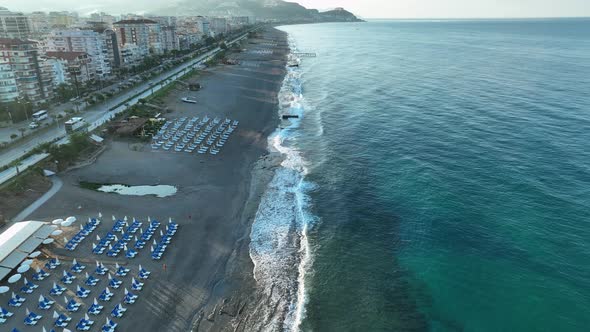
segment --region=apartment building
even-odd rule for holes
[[[14,100],[18,98],[25,98],[36,104],[47,102],[52,98],[53,92],[52,80],[53,72],[42,51],[36,42],[28,40],[8,38],[0,38],[0,57],[2,60],[0,63],[0,79],[3,89],[0,89],[0,100],[7,101]],[[16,95],[13,88],[16,87]]]
[[[30,21],[28,17],[21,13],[13,12],[4,7],[0,7],[0,37],[5,38],[22,38],[22,39],[30,37],[32,31]]]
[[[91,76],[100,79],[105,79],[111,76],[112,72],[112,64],[113,60],[111,55],[113,51],[112,47],[109,49],[110,36],[106,36],[96,31],[90,30],[68,29],[62,30],[54,30],[46,37],[45,48],[47,52],[79,52],[86,53],[92,63],[96,75]]]
[[[53,81],[56,86],[63,83],[68,84],[83,84],[95,80],[97,75],[93,62],[87,53],[83,52],[46,52],[46,57],[53,70]]]
[[[129,54],[133,54],[133,58],[140,56],[144,57],[153,54],[162,54],[164,49],[161,36],[161,27],[159,23],[155,21],[147,19],[133,19],[129,20],[122,20],[114,23],[113,25],[117,38],[121,52],[122,66],[134,63],[126,60],[130,58]],[[123,53],[125,49],[125,56]]]

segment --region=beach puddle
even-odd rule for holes
[[[149,186],[151,185],[132,186],[121,184],[101,184],[89,183],[81,183],[81,186],[85,188],[107,193],[114,193],[122,195],[135,196],[142,196],[153,195],[159,198],[163,198],[175,195],[177,193],[177,189],[175,186],[165,185],[157,185]]]

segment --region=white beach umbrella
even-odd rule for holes
[[[48,238],[42,241],[44,242],[41,243],[46,244],[50,244],[54,242],[54,239],[50,238]]]
[[[126,221],[128,220],[127,216],[124,216],[123,220]]]
[[[55,259],[56,264],[58,264],[59,266],[60,262],[58,257],[57,256]]]
[[[53,317],[55,319],[59,317],[59,314],[55,311],[54,310]]]
[[[80,226],[80,230],[83,230],[83,225],[82,224],[78,225]]]
[[[15,274],[9,278],[8,281],[10,283],[15,283],[21,279],[22,277],[22,275],[20,274]]]
[[[40,273],[41,269],[38,267],[35,268],[36,273]]]
[[[85,272],[85,276],[88,280],[89,276],[88,272]]]
[[[77,265],[77,260],[74,258],[72,262],[73,265]]]
[[[59,230],[55,230],[50,234],[53,236],[58,236],[64,233],[62,232],[64,231],[57,229]]]
[[[93,251],[95,248],[96,250],[96,245],[93,241],[92,246]]]
[[[68,299],[65,295],[64,298],[65,305],[66,304],[68,304],[69,300]]]
[[[69,227],[74,223],[71,221],[65,221],[61,223],[61,226],[64,227]]]
[[[58,229],[58,226],[56,225],[49,225],[49,227],[52,231]]]
[[[65,221],[73,223],[77,220],[76,217],[72,216],[71,216],[67,218],[66,217]]]
[[[114,215],[112,215],[112,221],[115,221],[116,219]]]
[[[30,265],[22,265],[18,267],[17,270],[18,273],[24,273],[26,272],[30,269]]]
[[[121,268],[120,267],[118,263],[116,261],[115,268],[117,269]]]
[[[28,256],[31,258],[35,258],[41,255],[41,252],[40,251],[36,251],[32,253]]]
[[[93,304],[96,305],[98,305],[98,303],[96,298],[94,298]]]
[[[26,310],[26,315],[30,315],[30,311],[27,307]]]
[[[65,221],[62,219],[56,219],[52,221],[52,224],[55,225],[61,225],[62,221],[63,222]]]
[[[127,251],[128,251],[128,249],[125,243],[124,246],[124,250]]]
[[[84,319],[86,320],[90,320],[90,319],[88,315],[89,314],[85,314]]]
[[[115,234],[114,236],[114,241],[117,242],[118,242],[118,238]]]
[[[96,235],[96,240],[98,241],[102,240],[101,239],[99,235]]]
[[[20,264],[23,265],[31,265],[34,261],[32,259],[28,259],[24,261]]]
[[[98,218],[102,218],[102,214],[100,211],[98,214]]]
[[[148,222],[152,221],[151,220],[150,216],[147,217]]]
[[[67,243],[68,241],[69,240],[65,237],[63,237],[64,243]]]
[[[157,246],[157,243],[155,239],[153,241],[153,245],[156,246]]]
[[[0,294],[3,294],[9,291],[10,290],[8,286],[0,286]]]
[[[40,294],[39,298],[39,302],[43,302],[45,300],[42,294],[41,296]]]
[[[138,241],[138,237],[136,236],[134,236],[135,243],[136,242]]]

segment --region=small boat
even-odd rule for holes
[[[186,103],[190,103],[194,104],[198,102],[194,99],[188,98],[189,97],[184,97],[180,99],[182,100],[181,101],[185,102]],[[185,118],[184,120],[186,120]]]

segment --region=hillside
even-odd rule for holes
[[[186,0],[169,8],[163,8],[157,13],[165,15],[198,15],[221,16],[252,16],[257,18],[277,21],[286,23],[297,22],[354,22],[361,21],[353,14],[341,8],[325,12],[320,12],[315,9],[308,9],[294,2],[289,2],[278,0],[238,0],[222,2],[215,0]]]

